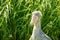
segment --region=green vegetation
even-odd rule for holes
[[[30,38],[32,31],[33,27],[30,25],[31,15],[32,12],[37,10],[41,11],[43,15],[42,18],[42,29],[46,34],[52,38],[52,40],[60,40],[60,0],[0,0],[0,40],[28,40]]]

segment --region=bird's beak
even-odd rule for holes
[[[30,24],[34,24],[33,25],[37,23],[38,19],[39,18],[35,15],[32,15],[32,18]]]

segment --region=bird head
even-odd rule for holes
[[[34,25],[35,23],[36,25],[42,15],[40,11],[34,11],[33,13],[32,11],[32,16],[30,24],[33,24]]]

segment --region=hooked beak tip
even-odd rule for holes
[[[31,22],[30,23],[31,25]]]
[[[33,25],[32,21],[31,23],[30,21],[30,25]]]

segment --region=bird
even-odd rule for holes
[[[51,40],[51,38],[44,33],[41,28],[41,21],[42,15],[41,11],[34,11],[33,10],[31,19],[30,24],[33,25],[34,25],[31,37],[30,36],[29,40]]]

